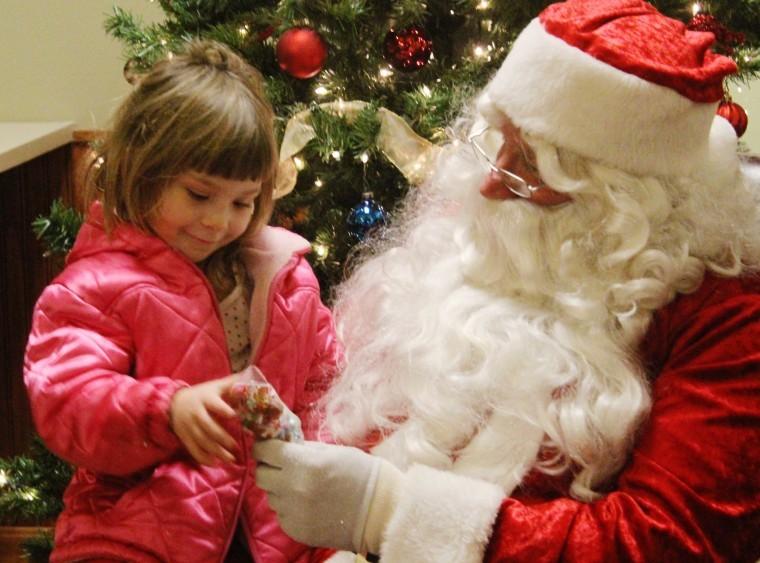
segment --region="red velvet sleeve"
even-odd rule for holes
[[[566,497],[538,503],[506,498],[501,507],[484,561],[536,562],[553,561],[612,562],[616,561],[669,562],[705,561],[756,562],[760,557],[760,295],[740,280],[707,280],[695,295],[682,297],[658,316],[645,342],[651,365],[653,406],[650,418],[641,431],[630,460],[618,478],[615,490],[595,502],[585,503]]]

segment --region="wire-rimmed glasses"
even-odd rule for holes
[[[506,187],[514,194],[519,197],[528,199],[532,197],[533,193],[539,189],[539,186],[532,185],[519,175],[497,166],[492,161],[485,149],[481,144],[483,135],[490,129],[486,128],[479,132],[469,136],[468,141],[478,161],[492,173],[495,173],[503,184]],[[518,143],[525,159],[526,163],[530,163],[522,144]]]

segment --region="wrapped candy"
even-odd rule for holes
[[[261,372],[256,367],[250,367],[240,373],[239,381],[231,388],[231,403],[236,410],[243,426],[252,431],[258,439],[269,439],[273,438],[287,441],[302,442],[304,438],[299,418],[285,405],[271,385],[266,380]]]

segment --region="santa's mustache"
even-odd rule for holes
[[[449,156],[443,160],[429,187],[431,199],[450,200],[449,206],[424,201],[417,206],[431,219],[445,208],[451,223],[452,251],[459,253],[462,268],[468,281],[485,287],[489,286],[504,292],[526,291],[533,293],[542,291],[566,289],[560,287],[582,252],[588,247],[590,253],[593,233],[606,219],[599,205],[586,208],[570,203],[552,207],[542,207],[521,199],[494,201],[480,196],[479,189],[489,172],[480,166],[468,145],[460,143],[451,147]],[[592,280],[596,274],[585,266],[582,270],[570,272],[576,277],[583,272]],[[561,182],[577,190],[577,180],[565,179]],[[615,241],[602,242],[604,247],[611,247]]]

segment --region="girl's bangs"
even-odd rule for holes
[[[194,117],[195,127],[190,128],[195,133],[178,140],[184,157],[183,168],[195,170],[206,174],[238,180],[259,179],[265,182],[273,178],[276,170],[277,150],[271,130],[271,122],[267,123],[261,121],[271,119],[271,114],[263,107],[252,116],[248,100],[243,111],[235,111],[237,104],[227,104],[223,111],[208,111]]]

